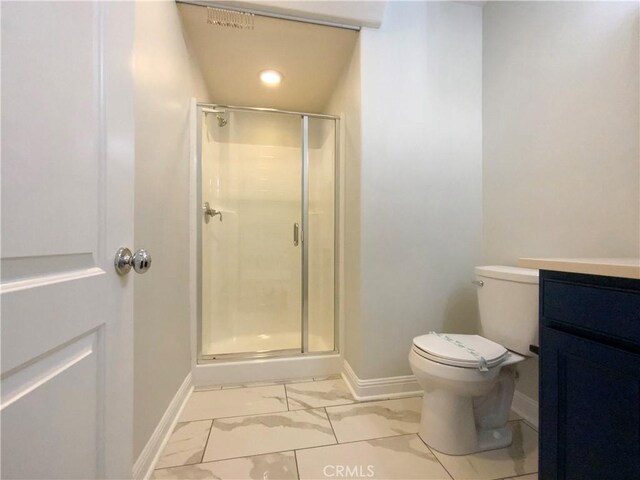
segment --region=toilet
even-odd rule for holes
[[[538,270],[504,266],[482,266],[475,268],[476,285],[479,305],[480,322],[479,335],[467,335],[432,332],[414,338],[409,357],[411,368],[424,392],[419,435],[426,444],[438,451],[453,455],[462,455],[506,447],[512,443],[512,433],[508,422],[515,386],[515,365],[530,356],[529,345],[538,344]]]

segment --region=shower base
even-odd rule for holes
[[[341,373],[343,368],[343,359],[337,352],[313,354],[312,353],[293,356],[259,358],[255,359],[240,359],[210,360],[199,363],[193,365],[192,374],[193,386],[198,387],[231,384],[276,381],[297,378],[316,377]]]
[[[301,336],[300,332],[286,332],[274,334],[242,335],[213,340],[203,345],[202,352],[203,355],[217,355],[240,354],[261,353],[273,351],[290,350],[301,350]],[[324,352],[333,351],[334,347],[333,343],[319,335],[310,334],[309,337],[309,351],[314,352]]]

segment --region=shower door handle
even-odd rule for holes
[[[294,223],[293,230],[293,242],[294,246],[298,246],[299,244],[299,225],[298,223]]]

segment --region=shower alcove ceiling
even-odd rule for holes
[[[339,116],[325,114],[348,67],[358,38],[358,31],[254,15],[252,28],[231,28],[207,22],[209,11],[203,6],[179,4],[185,37],[200,70],[210,99],[197,106],[197,202],[197,281],[198,287],[197,362],[203,366],[237,360],[338,352],[338,303]],[[261,85],[259,71],[274,69],[284,76],[277,88]],[[205,203],[219,215],[202,216]],[[320,369],[337,371],[333,359]]]
[[[211,101],[216,103],[254,107],[263,107],[304,112],[323,113],[351,56],[358,37],[358,31],[254,15],[254,29],[238,29],[207,24],[207,7],[180,3],[178,5],[188,42],[204,78]],[[282,84],[276,89],[261,85],[258,77],[259,72],[267,69],[278,70],[283,76]]]

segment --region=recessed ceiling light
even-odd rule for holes
[[[280,83],[282,79],[282,75],[280,72],[273,70],[265,70],[261,71],[259,75],[262,82],[269,86],[276,86]]]

